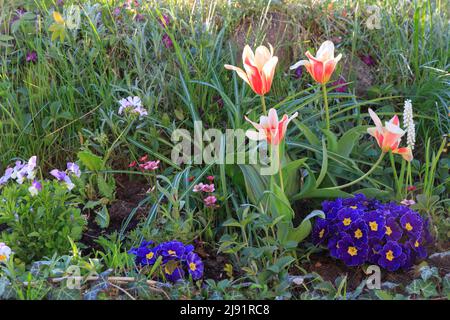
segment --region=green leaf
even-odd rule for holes
[[[95,218],[96,223],[102,228],[106,228],[109,226],[110,218],[108,210],[106,206],[103,206],[101,210],[97,212],[97,214]]]
[[[289,240],[291,241],[295,241],[297,244],[304,240],[310,233],[312,228],[312,225],[310,220],[315,217],[320,217],[324,219],[325,219],[325,215],[323,211],[319,210],[314,210],[304,218],[300,225],[297,227],[292,229],[289,234]]]
[[[375,290],[375,294],[379,299],[384,300],[393,300],[393,295],[388,292],[384,290]]]
[[[327,173],[328,167],[328,156],[327,147],[324,136],[322,139],[322,157],[323,155],[321,170],[319,175],[316,181],[315,186],[317,188],[319,187],[325,177]]]
[[[328,146],[328,150],[333,151],[331,152],[337,153],[338,149],[338,146],[337,137],[334,133],[329,130],[325,129],[322,129],[322,130],[324,134],[327,138]]]
[[[337,153],[342,156],[345,157],[349,157],[349,156],[355,145],[359,139],[361,134],[366,132],[368,126],[358,126],[360,127],[355,127],[345,132],[339,140],[338,142]]]
[[[85,151],[81,151],[77,153],[78,158],[81,162],[88,170],[95,171],[99,171],[103,169],[103,159],[98,156],[87,150]]]
[[[5,42],[9,41],[14,40],[14,37],[7,35],[0,35],[0,40],[1,42]]]
[[[293,218],[295,213],[294,212],[287,197],[280,187],[276,183],[272,183],[271,186],[273,194],[271,194],[270,199],[270,208],[274,217],[283,216],[283,221],[291,221]]]
[[[103,176],[99,175],[97,177],[97,184],[100,192],[102,196],[107,198],[111,200],[112,199],[114,198],[114,186],[109,184],[104,178]]]
[[[299,121],[293,121],[302,132],[305,136],[307,140],[310,144],[314,146],[318,146],[320,145],[320,141],[318,137],[310,130],[308,126],[307,126],[303,123]]]

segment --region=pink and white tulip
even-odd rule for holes
[[[336,57],[334,57],[334,45],[332,41],[326,40],[320,47],[315,57],[308,51],[305,54],[309,60],[301,60],[289,68],[293,70],[303,65],[317,83],[326,84],[330,80],[331,76],[334,71],[337,64],[340,60],[342,58],[342,54],[340,54]]]
[[[400,124],[398,116],[396,114],[390,121],[386,122],[384,127],[381,121],[377,115],[373,110],[369,108],[369,114],[374,122],[376,127],[368,128],[367,131],[368,133],[375,138],[379,146],[383,152],[391,152],[396,154],[400,154],[405,160],[410,161],[413,159],[412,151],[410,147],[406,147],[398,148],[402,137],[406,132],[400,128]]]
[[[257,94],[262,96],[270,91],[276,66],[278,62],[278,57],[273,55],[273,48],[269,43],[270,50],[264,46],[259,46],[254,53],[251,48],[247,45],[244,47],[242,59],[244,66],[244,70],[238,67],[226,64],[224,67],[229,70],[234,70],[252,89]]]
[[[259,124],[252,121],[245,117],[246,121],[250,122],[258,131],[247,130],[246,134],[249,139],[256,140],[266,140],[270,144],[274,145],[278,145],[283,139],[285,135],[288,125],[290,121],[298,116],[298,112],[289,117],[285,114],[279,122],[278,118],[277,111],[273,108],[269,110],[268,116],[261,116]]]

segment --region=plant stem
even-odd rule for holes
[[[324,104],[325,111],[326,129],[329,130],[330,130],[330,121],[329,108],[328,104],[327,93],[326,84],[322,84],[322,89]]]
[[[266,105],[265,100],[265,96],[263,95],[259,96],[261,97],[262,108],[264,116],[265,115],[267,115]]]
[[[396,195],[398,198],[400,191],[399,178],[397,172],[395,164],[394,156],[392,152],[390,151],[389,150],[389,155],[392,168],[393,169],[394,181],[396,189]]]
[[[324,188],[324,190],[331,190],[342,189],[350,186],[355,184],[369,176],[378,166],[380,164],[386,153],[384,152],[383,151],[380,155],[380,156],[376,162],[369,171],[367,171],[364,175],[353,181],[343,185],[334,187]]]
[[[279,171],[279,177],[281,189],[284,194],[284,183],[282,171],[281,159],[282,153],[282,142],[279,143],[278,151],[278,155]]]

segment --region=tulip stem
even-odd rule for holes
[[[330,130],[330,119],[328,102],[327,95],[327,91],[326,84],[322,84],[322,89],[324,104],[325,111],[326,129],[329,130]]]
[[[369,171],[367,171],[364,175],[353,181],[343,185],[334,187],[324,188],[324,190],[331,190],[342,189],[353,185],[366,178],[367,177],[376,169],[383,159],[386,153],[384,152],[383,151],[380,155],[380,156],[378,159]]]
[[[396,168],[394,157],[392,151],[389,151],[390,160],[393,171],[395,187],[396,187],[396,195],[397,197],[400,193],[400,186],[399,179]]]
[[[266,105],[265,100],[265,96],[263,95],[259,96],[261,97],[262,108],[264,116],[265,115],[267,115]]]
[[[278,149],[278,158],[279,170],[279,174],[280,186],[283,193],[284,193],[284,183],[282,171],[282,163],[281,159],[282,155],[282,141],[280,141]]]

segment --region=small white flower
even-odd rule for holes
[[[0,243],[0,263],[2,262],[6,262],[9,258],[12,252],[12,251],[5,243],[1,242]]]
[[[415,126],[413,118],[413,113],[411,100],[407,99],[409,100],[405,100],[404,107],[403,119],[405,127],[405,131],[407,132],[407,144],[413,151],[415,144]]]

